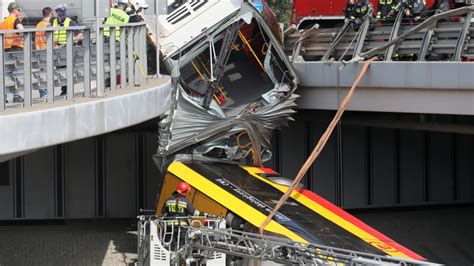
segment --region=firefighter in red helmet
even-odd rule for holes
[[[202,213],[194,208],[194,207],[185,196],[191,192],[191,188],[189,184],[185,182],[183,182],[177,185],[176,191],[165,201],[161,212],[164,217],[177,217],[200,216],[206,216],[206,213]],[[187,223],[184,219],[179,223],[185,224]]]

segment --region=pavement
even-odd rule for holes
[[[133,265],[136,260],[136,228],[134,218],[125,220],[104,220],[28,222],[16,222],[8,224],[0,224],[0,266],[13,265]],[[472,227],[474,223],[474,204],[465,206],[423,207],[416,209],[405,209],[397,210],[391,209],[356,211],[355,215],[366,223],[433,262],[451,265],[474,265],[474,231]]]
[[[0,226],[0,266],[13,265],[133,265],[136,260],[136,228],[133,220],[113,220],[111,221],[83,221],[49,222],[52,224],[34,224],[28,223],[20,225],[4,225]]]

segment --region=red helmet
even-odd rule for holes
[[[176,192],[177,192],[182,195],[185,196],[186,196],[186,194],[190,192],[191,188],[190,190],[190,185],[188,183],[184,182],[180,183],[177,187]]]

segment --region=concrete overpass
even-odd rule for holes
[[[369,69],[361,83],[348,109],[352,111],[383,112],[459,115],[474,115],[474,63],[460,62],[376,62]],[[299,102],[299,107],[303,109],[335,110],[346,93],[353,83],[360,71],[363,63],[319,62],[295,62],[294,66],[301,80],[299,92],[302,96]]]

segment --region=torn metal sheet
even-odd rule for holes
[[[219,1],[215,0],[203,5],[202,9],[209,11],[194,14],[181,25],[170,26],[161,42],[164,64],[174,80],[173,104],[170,110],[160,122],[158,156],[162,157],[164,163],[178,153],[201,155],[255,164],[260,164],[271,157],[270,144],[273,130],[287,126],[294,112],[296,96],[293,92],[297,89],[298,80],[292,67],[280,45],[282,41],[274,35],[277,29],[270,27],[266,19],[252,6],[242,1]],[[192,36],[196,31],[183,31],[190,23],[201,29],[200,35]],[[210,9],[220,12],[213,20],[208,18]],[[192,9],[189,3],[185,3],[186,8]],[[177,16],[173,13],[166,16]]]

